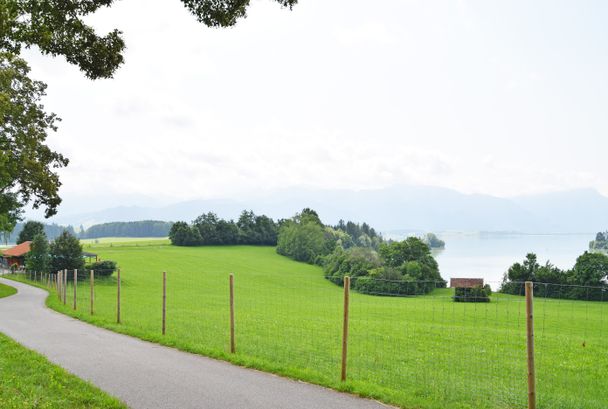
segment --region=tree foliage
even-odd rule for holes
[[[324,269],[327,276],[332,282],[342,285],[344,276],[349,275],[352,280],[352,285],[355,290],[364,293],[382,295],[414,295],[427,293],[438,287],[445,287],[446,283],[440,275],[438,265],[426,244],[416,237],[411,237],[399,242],[395,241],[381,244],[378,252],[370,248],[355,247],[345,250],[338,248],[324,260]]]
[[[505,293],[523,295],[524,282],[529,281],[536,283],[534,290],[536,295],[551,298],[562,298],[586,300],[608,300],[608,256],[601,253],[586,252],[577,258],[575,265],[569,270],[562,270],[548,262],[542,265],[538,262],[536,254],[532,253],[527,254],[523,262],[514,263],[505,274],[503,280],[500,291]]]
[[[45,235],[45,240],[46,237],[43,223],[36,221],[29,221],[24,224],[22,229],[19,234],[16,243],[19,244],[28,241],[32,241],[36,235]]]
[[[182,221],[174,223],[169,232],[169,237],[173,245],[185,246],[208,245],[234,245],[238,244],[249,245],[277,245],[278,224],[266,215],[256,215],[251,211],[243,211],[236,223],[232,220],[226,220],[219,218],[213,211],[201,215],[194,220],[191,225]]]
[[[71,234],[76,235],[75,229],[71,226],[64,226],[53,223],[52,224],[46,223],[42,223],[44,227],[44,232],[49,240],[53,240],[61,234],[65,229]],[[5,237],[7,242],[18,242],[19,236],[27,223],[18,222],[12,232]]]
[[[50,263],[49,244],[46,236],[43,232],[37,234],[33,237],[29,252],[26,257],[25,264],[27,270],[39,273],[45,273],[49,272]]]
[[[104,35],[98,34],[93,27],[85,23],[86,18],[101,8],[111,6],[115,0],[1,0],[0,5],[0,232],[9,233],[20,218],[23,207],[31,201],[34,208],[45,207],[45,217],[54,216],[61,201],[58,192],[60,181],[53,169],[67,166],[69,160],[53,151],[44,143],[49,131],[56,131],[57,117],[52,113],[46,113],[39,101],[45,93],[46,84],[29,79],[29,67],[19,56],[24,48],[36,47],[43,55],[62,56],[71,64],[76,65],[89,79],[111,78],[124,60],[125,43],[120,30],[114,29]],[[245,17],[250,0],[181,0],[187,9],[201,22],[211,27],[225,27],[234,25],[241,18]],[[298,0],[275,0],[283,6],[291,8]]]
[[[78,239],[73,235],[65,231],[61,235],[54,240],[50,245],[50,267],[52,272],[68,269],[66,270],[81,269],[84,267],[84,261],[82,255],[82,247]]]
[[[54,215],[61,200],[57,192],[61,184],[56,169],[66,166],[69,161],[61,155],[51,150],[45,143],[48,133],[56,130],[57,117],[53,114],[47,114],[40,102],[45,93],[45,84],[28,78],[29,68],[25,61],[6,53],[0,52],[0,165],[0,215],[3,215],[0,223],[5,231],[11,231],[19,218],[22,207],[31,201],[34,208],[45,207],[45,217]]]

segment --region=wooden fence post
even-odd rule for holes
[[[343,326],[342,349],[341,381],[345,381],[347,376],[348,339],[349,321],[349,312],[350,278],[349,276],[344,276],[344,307]]]
[[[63,304],[66,305],[67,301],[67,280],[68,270],[66,269],[64,269],[63,278],[64,281],[63,286]]]
[[[94,313],[94,299],[95,295],[94,288],[94,270],[91,270],[90,273],[90,314],[93,315]]]
[[[73,278],[73,309],[76,310],[77,308],[77,269],[74,269]]]
[[[235,325],[234,302],[234,274],[231,273],[229,278],[230,298],[230,353],[236,353],[235,336]]]
[[[117,269],[117,323],[120,324],[121,322],[121,307],[120,303],[121,293],[121,280],[120,269],[121,268]]]
[[[55,285],[57,294],[60,299],[61,299],[60,282],[61,272],[58,271],[55,275]]]
[[[536,407],[535,369],[534,358],[534,331],[533,308],[533,283],[529,281],[525,283],[526,310],[527,332],[527,356],[528,378],[528,409],[535,409]]]
[[[163,271],[163,280],[162,301],[162,335],[165,335],[166,331],[166,271]]]

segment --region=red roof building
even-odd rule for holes
[[[24,266],[25,256],[30,252],[31,246],[31,241],[27,241],[8,249],[3,252],[2,257],[6,262],[9,267],[16,263],[19,266]]]

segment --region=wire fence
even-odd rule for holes
[[[67,271],[49,275],[26,273],[14,277],[48,287],[54,296],[52,305],[62,311],[120,331],[194,352],[229,359],[234,362],[364,394],[408,407],[435,408],[531,408],[529,400],[528,322],[533,322],[535,384],[533,404],[540,408],[578,408],[605,409],[608,405],[608,294],[605,288],[581,287],[534,283],[533,314],[527,313],[525,283],[511,283],[511,294],[493,293],[488,302],[455,302],[453,289],[441,288],[443,283],[394,281],[352,277],[350,287],[366,292],[351,291],[307,272],[291,274],[281,281],[258,270],[234,275],[232,321],[229,273],[203,271],[194,274],[166,273],[164,282],[162,272],[138,273],[121,272],[108,277],[96,273]],[[498,289],[501,283],[488,283]]]

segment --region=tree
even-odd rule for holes
[[[34,237],[38,235],[45,235],[45,240],[46,237],[43,223],[35,221],[27,221],[24,225],[17,238],[16,243],[18,244],[22,243],[26,241],[33,241]]]
[[[169,237],[173,245],[186,246],[201,245],[202,239],[198,230],[195,226],[190,226],[185,222],[177,222],[173,224],[169,233]]]
[[[20,217],[21,209],[31,201],[34,208],[45,207],[45,216],[49,217],[55,214],[61,201],[58,194],[58,190],[61,184],[55,170],[68,165],[68,160],[61,155],[51,150],[45,143],[48,133],[57,129],[55,124],[58,119],[54,114],[47,114],[39,100],[45,95],[45,84],[28,78],[29,68],[24,61],[9,54],[0,52],[0,165],[0,216],[0,227],[10,232]]]
[[[50,245],[50,263],[51,271],[58,271],[66,269],[70,270],[77,269],[82,269],[84,266],[84,261],[82,255],[82,247],[78,239],[66,231],[64,231],[61,235],[54,240]]]
[[[49,272],[50,261],[49,248],[49,244],[46,235],[43,233],[39,233],[34,236],[30,247],[30,251],[26,257],[25,264],[27,270],[42,273]]]
[[[68,62],[77,66],[89,79],[111,78],[124,60],[123,54],[125,43],[119,30],[115,29],[103,36],[97,34],[83,19],[103,7],[110,7],[115,0],[1,0],[0,5],[0,231],[6,233],[11,232],[22,213],[22,208],[32,200],[34,208],[45,207],[45,216],[49,217],[55,214],[61,201],[57,191],[61,185],[57,174],[51,170],[67,166],[69,160],[48,148],[44,143],[49,131],[57,131],[55,123],[58,119],[54,114],[45,112],[39,102],[44,93],[46,85],[28,78],[29,67],[19,56],[23,48],[37,47],[44,55],[63,56]],[[227,27],[236,24],[237,20],[245,17],[250,0],[181,0],[187,9],[201,22],[212,27]],[[291,8],[298,0],[275,0],[282,6]]]
[[[124,60],[123,53],[125,46],[121,31],[114,29],[104,36],[98,35],[92,27],[86,24],[83,19],[103,7],[110,7],[115,0],[3,0],[0,4],[0,48],[17,55],[24,48],[35,46],[44,54],[65,57],[68,62],[78,66],[88,78],[94,79],[111,77]],[[227,27],[235,25],[238,19],[246,17],[246,10],[251,0],[181,0],[187,9],[201,22],[210,27]],[[280,5],[290,8],[297,3],[297,0],[276,0]]]
[[[578,257],[575,265],[572,271],[571,278],[574,284],[585,286],[601,286],[608,275],[608,256],[600,253],[594,253],[586,252]]]

